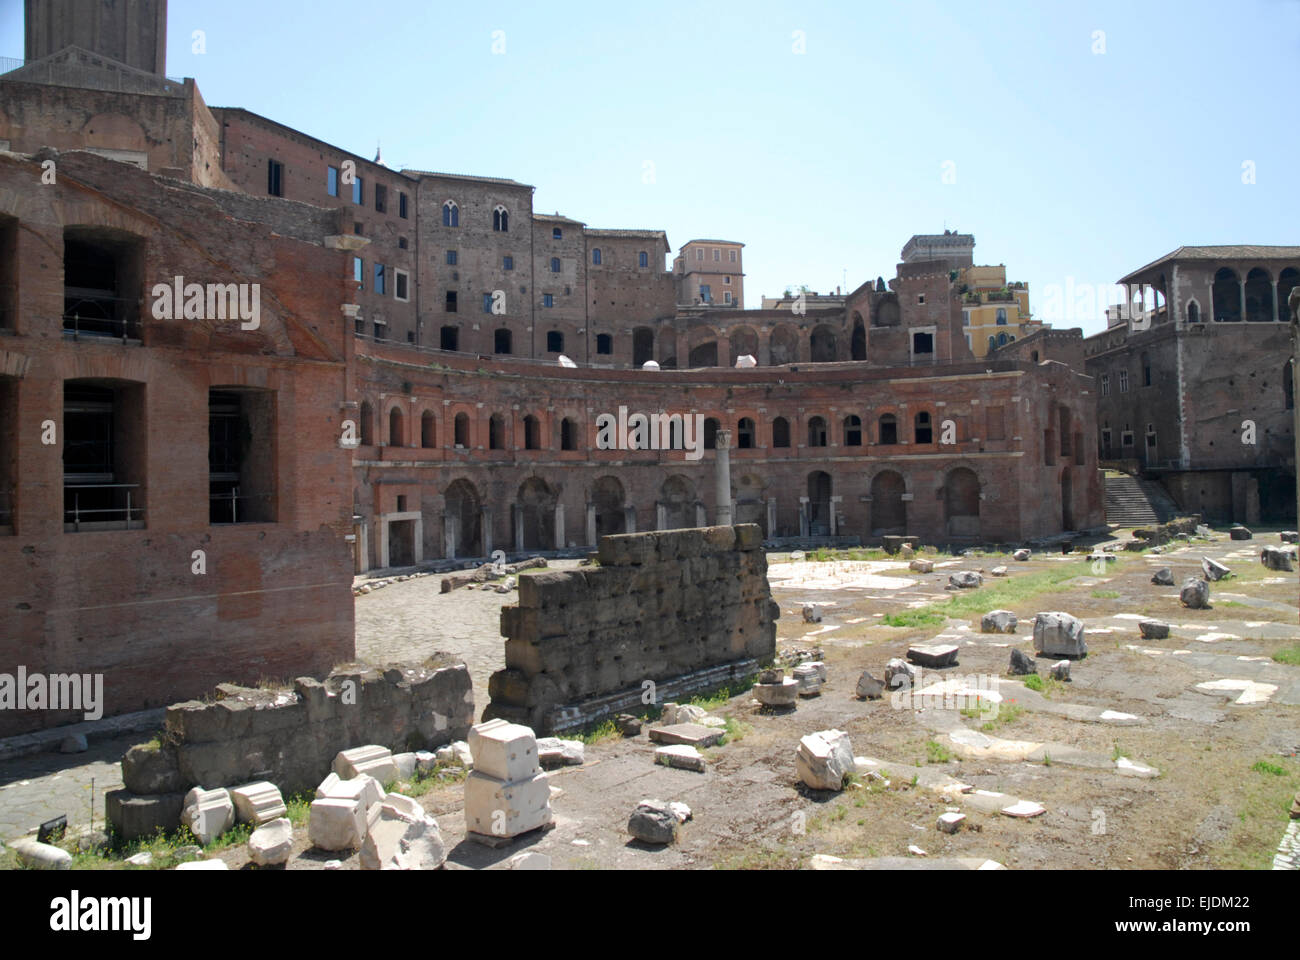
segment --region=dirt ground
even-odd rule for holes
[[[747,690],[710,710],[736,722],[727,744],[706,750],[707,771],[696,773],[656,766],[648,735],[589,742],[584,765],[551,772],[555,825],[494,850],[466,838],[459,783],[433,789],[419,799],[437,818],[449,851],[448,868],[493,868],[525,849],[548,854],[557,869],[806,868],[817,854],[856,860],[901,856],[918,869],[955,856],[1020,868],[1267,868],[1286,827],[1291,798],[1300,787],[1300,632],[1297,626],[1298,574],[1265,571],[1258,560],[1260,547],[1280,542],[1276,531],[1257,531],[1253,541],[1232,541],[1220,530],[1213,541],[1169,545],[1160,556],[1122,552],[1101,570],[1079,555],[1037,553],[1025,563],[1005,555],[937,556],[934,574],[912,575],[904,562],[788,562],[771,556],[773,593],[782,607],[777,650],[784,655],[821,650],[829,678],[821,693],[783,714],[763,712]],[[854,688],[863,669],[880,678],[889,658],[905,656],[909,643],[942,635],[961,647],[957,666],[923,673],[922,684],[963,677],[1003,696],[996,713],[913,705],[895,698],[859,701]],[[1049,682],[1037,693],[1006,674],[1012,646],[1032,655],[1032,617],[1046,610],[1064,610],[1085,620],[1089,655],[1073,663],[1070,683]],[[867,776],[841,792],[811,791],[796,780],[794,759],[800,736],[831,727],[849,733],[855,755],[880,760],[881,777]],[[648,797],[685,802],[694,812],[671,847],[653,848],[629,838],[625,824],[637,801]],[[985,569],[984,587],[961,592],[962,616],[920,626],[886,627],[883,617],[953,600],[946,579],[955,569]],[[1182,608],[1177,588],[1152,585],[1151,573],[1171,566],[1176,584],[1199,570],[1203,555],[1232,567],[1234,577],[1211,585],[1211,610]],[[981,634],[979,611],[1010,608],[1021,622],[1015,635]],[[331,856],[305,849],[305,825],[289,869],[320,869]],[[998,809],[1018,799],[1037,801],[1046,812],[1029,820],[1003,815]],[[1141,616],[1171,624],[1168,640],[1142,640],[1136,627]],[[936,818],[950,808],[968,816],[953,836],[936,830]],[[1151,779],[1120,775],[1120,756],[1157,770]],[[952,740],[963,728],[988,734],[984,751]],[[803,602],[823,604],[822,623],[803,622]],[[233,869],[247,866],[242,846],[221,854]],[[1196,685],[1225,679],[1239,681],[1233,690],[1206,689]],[[945,776],[970,788],[941,790]],[[1038,659],[1038,673],[1046,680],[1051,659]],[[1008,566],[1006,579],[987,575],[999,564]],[[358,868],[355,853],[342,868]],[[908,855],[913,844],[928,856]]]

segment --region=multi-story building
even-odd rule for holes
[[[970,267],[973,263],[974,236],[946,230],[940,235],[915,235],[908,240],[901,252],[901,262],[908,263],[943,260],[949,263],[952,268]]]
[[[1007,282],[1005,265],[964,267],[959,271],[957,281],[962,301],[964,333],[973,353],[978,357],[984,356],[992,350],[1025,337],[1042,327],[1031,318],[1028,285],[1023,282]]]
[[[1285,303],[1300,280],[1300,246],[1184,246],[1122,278],[1127,304],[1112,312],[1108,329],[1084,340],[1085,369],[1096,381],[1099,456],[1103,461],[1160,479],[1181,508],[1216,521],[1284,520],[1295,516],[1295,449],[1291,344]]]
[[[682,306],[718,307],[744,309],[742,243],[718,240],[696,239],[683,244],[673,264],[673,274],[676,285],[677,305]]]

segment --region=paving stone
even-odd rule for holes
[[[706,768],[705,759],[694,746],[682,744],[673,744],[656,748],[655,753],[655,762],[664,764],[671,767],[699,772],[705,772]]]
[[[554,737],[538,738],[537,743],[538,759],[543,768],[571,765],[583,765],[585,757],[585,746],[581,740],[567,740]]]
[[[959,649],[955,644],[927,644],[923,643],[910,645],[906,657],[914,663],[923,667],[940,668],[955,665],[958,657]]]
[[[958,812],[946,812],[939,816],[936,825],[939,830],[945,833],[954,834],[960,830],[962,823],[966,820],[966,815]]]
[[[1025,800],[1021,800],[1016,803],[1003,808],[1000,812],[1007,816],[1017,818],[1030,818],[1039,816],[1045,813],[1045,808],[1036,802]]]

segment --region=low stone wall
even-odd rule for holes
[[[644,703],[645,681],[654,682],[656,702],[741,678],[775,656],[775,623],[780,610],[771,597],[760,528],[754,523],[603,537],[599,546],[599,565],[579,570],[520,575],[518,604],[502,608],[506,668],[491,675],[485,718],[502,717],[546,733],[581,726]]]
[[[269,690],[220,685],[215,702],[187,701],[167,707],[163,739],[130,748],[122,760],[124,789],[108,794],[108,816],[118,831],[129,839],[152,832],[157,825],[168,831],[177,828],[183,794],[196,785],[211,789],[265,780],[277,785],[285,796],[314,789],[325,778],[338,751],[368,744],[385,745],[396,752],[437,747],[466,737],[474,719],[474,700],[467,666],[429,661],[422,665],[360,670],[342,668],[322,680],[297,678],[293,690]]]
[[[1155,545],[1161,545],[1170,542],[1179,536],[1193,534],[1202,520],[1199,515],[1179,517],[1158,526],[1135,529],[1132,534],[1133,540],[1125,544],[1125,550],[1140,550]]]

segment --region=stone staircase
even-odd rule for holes
[[[1127,527],[1161,523],[1171,519],[1177,514],[1176,506],[1162,486],[1156,482],[1124,475],[1105,477],[1105,509],[1107,522]]]

